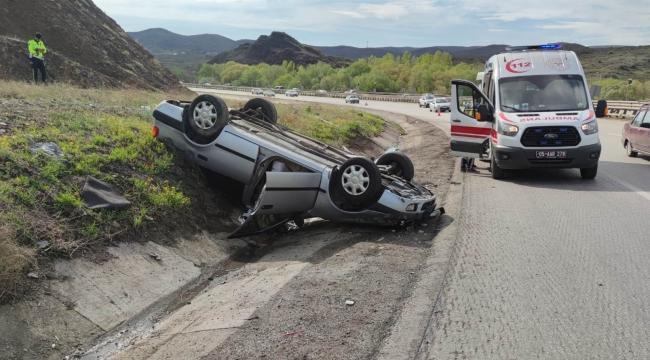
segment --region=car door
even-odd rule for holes
[[[472,82],[464,80],[453,80],[451,88],[452,97],[450,106],[451,110],[451,152],[454,156],[469,157],[480,157],[486,150],[486,145],[491,133],[493,122],[492,116],[494,107],[484,94]],[[479,111],[480,106],[488,107],[490,115],[488,118],[481,118]]]
[[[282,225],[296,216],[312,209],[314,205],[319,191],[322,173],[294,172],[282,172],[266,171],[266,181],[253,207],[241,216],[243,221],[241,226],[228,236],[234,238],[260,233]]]
[[[629,126],[628,133],[628,139],[634,148],[640,150],[639,143],[640,128],[642,120],[643,120],[646,113],[645,109],[641,109],[635,116],[635,117]]]
[[[639,149],[646,153],[650,153],[650,111],[647,111],[642,121],[640,126],[637,130],[637,141]]]

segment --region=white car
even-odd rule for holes
[[[585,74],[578,58],[574,52],[561,50],[558,44],[541,45],[510,48],[507,52],[492,56],[486,63],[481,89],[472,82],[465,80],[452,80],[451,123],[451,153],[465,158],[489,158],[493,178],[500,179],[506,175],[505,170],[535,168],[578,168],[583,179],[596,178],[601,150],[596,116],[588,89]]]
[[[254,88],[253,90],[252,88],[251,94],[254,95],[263,95],[264,93],[264,91],[260,88]]]
[[[269,97],[273,97],[275,96],[275,92],[272,90],[268,89],[263,91],[263,96]]]
[[[285,92],[285,96],[290,97],[298,97],[299,95],[299,90],[295,88],[293,89],[288,90]]]
[[[434,95],[429,93],[426,93],[421,96],[418,102],[420,108],[428,108],[430,103],[434,100]]]
[[[429,104],[429,108],[431,112],[449,112],[450,110],[450,98],[446,97],[434,97],[432,101]]]
[[[360,100],[359,96],[355,94],[350,95],[346,96],[345,101],[346,103],[351,104],[359,104]]]

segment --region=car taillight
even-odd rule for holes
[[[156,138],[159,136],[159,128],[157,126],[153,126],[152,131],[152,135],[155,139]]]

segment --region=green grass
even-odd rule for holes
[[[8,131],[0,136],[0,302],[21,296],[28,284],[25,274],[38,268],[43,257],[60,256],[74,256],[90,247],[102,246],[122,237],[139,232],[145,237],[148,228],[162,219],[178,219],[185,224],[193,222],[195,208],[201,208],[201,202],[211,202],[197,193],[207,190],[198,187],[202,178],[194,168],[181,166],[181,160],[162,143],[151,136],[151,107],[166,98],[192,99],[190,94],[169,94],[132,90],[85,90],[65,85],[35,86],[12,82],[0,82],[0,118],[9,123]],[[379,117],[351,109],[332,106],[279,104],[278,108],[281,123],[297,131],[334,145],[349,145],[359,136],[376,136],[384,129],[384,121]],[[122,210],[93,210],[85,206],[80,195],[87,176],[93,176],[116,187],[133,205]],[[58,158],[39,152],[32,152],[29,147],[36,142],[55,142],[65,155]],[[37,243],[47,240],[48,246],[37,251]],[[23,109],[20,116],[15,116],[15,108]],[[198,218],[207,218],[202,212]]]

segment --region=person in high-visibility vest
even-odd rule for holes
[[[38,81],[38,76],[40,71],[40,77],[42,82],[45,83],[47,78],[44,60],[47,50],[45,44],[42,39],[42,35],[40,33],[36,33],[33,39],[28,40],[28,45],[29,57],[32,65],[34,81],[36,84]]]

